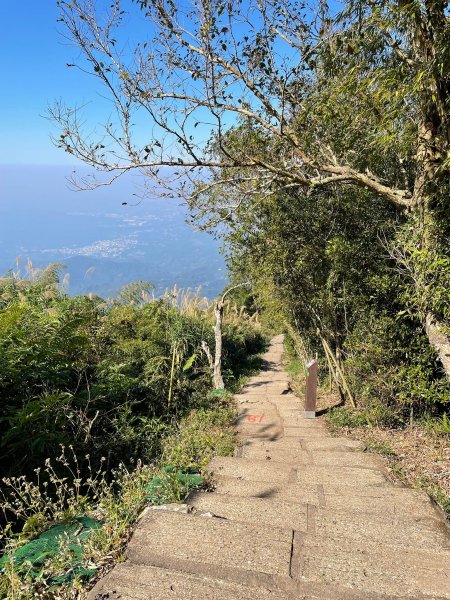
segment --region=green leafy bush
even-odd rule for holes
[[[449,402],[450,388],[448,381],[442,375],[436,355],[426,340],[420,324],[408,316],[395,317],[373,311],[368,311],[348,336],[345,343],[346,361],[345,365],[351,387],[360,403],[368,412],[371,423],[391,425],[406,423],[412,415],[418,418],[426,414],[431,414]]]
[[[150,499],[147,487],[158,476],[164,484],[157,501],[179,501],[187,491],[186,469],[201,470],[214,455],[228,455],[234,451],[233,423],[234,415],[229,392],[213,393],[210,368],[202,343],[214,349],[213,308],[196,297],[172,295],[154,301],[144,293],[142,281],[129,287],[109,304],[99,298],[69,297],[59,287],[56,267],[38,273],[33,281],[23,281],[10,277],[0,280],[0,393],[3,399],[0,408],[0,510],[0,540],[8,553],[56,523],[77,530],[76,521],[81,515],[89,514],[102,523],[83,540],[83,556],[77,551],[77,573],[71,567],[72,551],[64,545],[38,565],[38,575],[11,562],[4,563],[0,587],[0,595],[8,596],[15,589],[26,599],[40,594],[66,598],[82,584],[82,574],[119,555],[131,526]],[[223,343],[224,379],[233,388],[255,365],[253,354],[263,350],[266,340],[244,310],[228,306],[224,320]],[[57,593],[52,586],[69,572],[73,575],[67,589],[59,585]]]
[[[88,452],[94,462],[105,456],[110,469],[122,462],[131,466],[138,460],[152,462],[158,458],[162,449],[161,441],[183,417],[196,407],[206,407],[211,380],[207,358],[202,349],[202,341],[214,348],[212,311],[195,297],[186,296],[148,301],[141,294],[142,282],[126,289],[111,305],[98,298],[68,297],[58,287],[57,268],[45,270],[33,281],[21,281],[11,277],[0,280],[0,391],[3,401],[0,407],[0,475],[29,473],[46,459],[55,457],[60,443],[73,446],[77,455],[81,457]],[[244,313],[235,310],[226,315],[224,324],[223,359],[225,380],[234,384],[248,367],[248,355],[260,351],[265,343],[259,331]]]
[[[349,427],[364,427],[368,425],[367,415],[362,411],[357,411],[344,407],[339,407],[331,410],[326,416],[329,423],[336,428]]]

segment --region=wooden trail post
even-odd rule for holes
[[[304,409],[304,418],[308,419],[315,418],[316,414],[317,385],[318,381],[318,364],[316,360],[311,360],[306,366],[307,371],[306,384],[305,402]]]

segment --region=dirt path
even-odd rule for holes
[[[236,399],[239,411],[238,428],[242,443],[235,457],[214,459],[209,466],[216,482],[215,492],[194,492],[188,499],[184,511],[148,510],[137,527],[128,548],[127,559],[96,585],[89,595],[89,599],[154,600],[263,600],[336,599],[429,598],[450,599],[450,551],[448,530],[442,516],[423,493],[392,484],[387,478],[381,458],[358,451],[359,443],[343,438],[331,438],[321,420],[304,420],[301,401],[289,393],[287,375],[280,366],[283,347],[281,336],[276,336],[265,356],[265,368],[259,375],[252,378]]]

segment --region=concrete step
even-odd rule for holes
[[[256,410],[249,406],[239,409],[239,414],[236,420],[236,430],[242,436],[251,438],[255,437],[265,439],[280,439],[283,435],[283,430],[282,421],[276,411],[272,408],[261,408],[259,405]]]
[[[325,438],[328,434],[328,433],[325,427],[319,422],[313,419],[303,419],[303,415],[297,424],[295,417],[291,423],[290,417],[281,417],[283,421],[285,427],[294,428],[313,430],[317,432],[321,432]],[[282,411],[278,411],[282,413]]]
[[[286,483],[289,481],[294,482],[296,478],[296,470],[289,465],[267,461],[248,460],[243,458],[231,457],[216,457],[207,465],[207,472],[213,475],[213,477],[222,475],[229,476],[252,481],[262,481],[274,483]]]
[[[283,428],[280,422],[273,422],[259,423],[255,422],[251,422],[239,425],[236,428],[237,433],[244,438],[253,438],[271,441],[280,440],[283,436]]]
[[[302,440],[301,441],[302,448],[312,451],[328,451],[332,452],[337,451],[355,451],[361,449],[363,446],[362,442],[341,437],[334,438],[325,436],[321,438]]]
[[[126,567],[128,575],[124,581],[123,573],[105,580],[91,594],[112,593],[111,598],[138,598],[143,597],[155,600],[159,598],[196,598],[233,598],[241,592],[243,598],[272,598],[267,594],[270,589],[274,598],[341,599],[359,598],[357,589],[364,590],[364,598],[390,598],[401,589],[395,581],[396,568],[401,574],[402,566],[400,560],[388,573],[384,564],[395,564],[393,555],[377,555],[373,562],[374,576],[371,561],[355,561],[360,549],[356,550],[352,542],[347,546],[340,540],[336,540],[332,551],[321,545],[324,540],[308,534],[296,534],[292,564],[291,565],[292,534],[289,530],[244,524],[226,520],[161,511],[147,511],[129,544]],[[406,593],[401,593],[397,597],[418,599],[423,596],[410,586]],[[289,572],[299,581],[299,588],[292,587]],[[435,587],[439,588],[442,584],[440,567],[432,573],[440,576]],[[148,590],[153,585],[155,590],[152,596]],[[362,569],[371,574],[363,577]],[[239,583],[238,588],[226,582]],[[422,590],[425,579],[419,581]],[[186,580],[186,591],[181,587]],[[164,596],[170,590],[173,596]],[[352,566],[352,558],[357,566]]]
[[[428,496],[422,492],[418,492],[407,488],[381,488],[383,489],[389,489],[396,492],[388,495],[375,497],[348,495],[324,494],[324,507],[333,514],[338,514],[344,516],[350,520],[355,516],[369,514],[393,515],[402,516],[408,515],[412,518],[439,518],[439,512],[431,502]],[[372,488],[376,490],[380,488]]]
[[[262,422],[265,420],[275,420],[273,419],[281,420],[277,410],[269,403],[258,403],[257,409],[248,404],[238,407],[238,416],[236,420],[238,423],[249,420],[246,418],[249,416],[253,416],[258,418],[258,422]]]
[[[301,486],[295,483],[292,484],[257,481],[251,481],[232,477],[220,476],[214,478],[217,493],[245,498],[273,498],[280,502],[299,503],[310,503],[319,505],[323,496],[318,485]]]
[[[190,494],[186,502],[190,507],[199,512],[209,512],[218,517],[253,524],[276,527],[292,530],[307,531],[308,517],[308,504],[285,502],[276,497],[269,496],[264,498],[231,496],[226,494],[202,492],[195,492]]]
[[[88,600],[120,600],[254,600],[288,600],[288,595],[280,590],[274,591],[259,587],[248,587],[224,580],[147,566],[146,564],[136,564],[128,561],[119,565],[95,586],[88,596]]]
[[[303,403],[297,399],[295,399],[285,396],[281,396],[276,393],[271,393],[269,388],[268,390],[260,390],[257,392],[238,394],[233,397],[238,407],[248,405],[256,404],[259,406],[261,404],[266,405],[270,404],[272,408],[281,411],[284,406],[303,412]],[[280,406],[279,398],[288,398],[287,404],[282,403]]]
[[[214,481],[217,493],[243,497],[272,497],[277,498],[281,501],[296,503],[309,503],[319,506],[324,506],[330,509],[347,513],[353,508],[361,513],[370,512],[370,507],[374,507],[374,512],[381,512],[386,509],[394,513],[398,510],[407,510],[411,515],[424,516],[434,514],[433,507],[426,493],[402,487],[390,486],[373,486],[369,487],[361,486],[331,485],[324,486],[311,484],[303,485],[296,483],[258,481],[215,474]]]
[[[329,433],[325,431],[321,428],[315,427],[310,427],[306,425],[301,426],[290,426],[289,424],[285,424],[284,429],[284,437],[292,437],[309,440],[310,439],[323,439],[329,437]]]
[[[194,492],[189,497],[186,503],[196,511],[209,512],[218,517],[254,524],[262,524],[281,528],[294,529],[299,532],[314,531],[323,536],[334,534],[344,538],[351,537],[355,539],[361,536],[368,540],[383,541],[387,544],[420,547],[425,544],[440,548],[446,547],[448,538],[446,529],[430,506],[420,514],[405,510],[400,513],[386,510],[369,510],[362,512],[347,509],[335,511],[325,507],[298,501],[294,503],[283,500],[279,495],[270,493],[262,497],[240,496],[218,493]]]
[[[145,513],[132,537],[127,550],[127,558],[133,563],[163,568],[211,577],[216,577],[220,572],[220,578],[237,582],[244,585],[269,588],[285,578],[289,578],[293,532],[285,529],[236,522],[224,519],[189,515],[175,512],[150,510]]]
[[[308,465],[299,467],[297,471],[297,482],[302,483],[309,483],[327,485],[331,485],[336,484],[350,486],[374,486],[391,485],[386,475],[376,469],[364,467],[330,466]]]
[[[222,495],[250,498],[273,498],[278,502],[309,504],[326,508],[332,513],[344,516],[350,520],[355,516],[368,514],[379,515],[389,514],[411,518],[435,518],[442,519],[442,514],[433,504],[425,493],[406,488],[386,487],[373,487],[371,495],[368,495],[369,490],[354,487],[342,486],[328,486],[325,494],[322,486],[312,485],[307,486],[296,484],[274,484],[244,480],[231,477],[219,477],[216,481],[216,491]]]
[[[279,410],[285,409],[294,410],[303,410],[303,401],[298,398],[291,393],[280,394],[277,392],[272,392],[268,394],[267,399],[273,403],[275,407]]]
[[[309,485],[323,485],[344,484],[348,486],[365,486],[363,487],[390,485],[384,474],[375,469],[343,467],[331,467],[311,465],[301,465],[296,468],[291,465],[282,462],[232,457],[216,457],[208,464],[207,471],[215,476],[219,475],[236,477],[252,481],[265,481],[275,483],[287,482]]]
[[[407,513],[403,515],[393,514],[351,514],[342,511],[336,513],[327,508],[318,508],[315,520],[315,532],[322,537],[335,537],[350,540],[355,543],[359,541],[370,541],[380,544],[395,546],[401,549],[429,547],[437,550],[442,549],[450,550],[448,530],[444,523],[431,512],[428,516],[414,517]]]
[[[266,440],[252,440],[252,443],[243,444],[240,456],[249,459],[263,460],[267,459],[299,465],[311,465],[362,468],[381,469],[385,467],[383,461],[380,457],[370,454],[342,451],[331,452],[327,451],[315,451],[313,452],[302,449],[301,445],[296,439],[294,444],[286,445],[285,439],[290,440],[293,438],[286,438],[270,442]]]
[[[321,466],[352,467],[379,469],[383,470],[385,468],[383,459],[377,455],[369,453],[356,452],[340,451],[338,450],[333,452],[316,450],[317,451],[309,451],[312,457],[313,464]]]
[[[289,412],[283,411],[283,409],[279,409],[279,413],[283,418],[285,426],[292,427],[305,427],[314,428],[319,430],[328,436],[328,432],[325,425],[322,421],[315,419],[306,419],[304,416],[304,412],[303,410],[296,414],[295,415],[291,409]]]
[[[341,600],[434,599],[449,600],[450,555],[448,531],[441,516],[424,493],[393,485],[385,475],[382,461],[373,455],[355,451],[362,448],[361,442],[330,436],[321,419],[307,420],[303,419],[303,403],[290,392],[286,375],[279,364],[283,348],[281,336],[274,340],[265,357],[266,370],[252,378],[236,400],[239,415],[236,425],[243,441],[235,458],[213,458],[208,467],[216,486],[215,493],[193,492],[189,497],[190,515],[164,507],[147,510],[135,530],[127,551],[127,561],[98,583],[89,596],[90,600],[120,599],[125,600],[210,600]]]
[[[244,393],[258,392],[261,388],[270,387],[270,388],[272,394],[284,394],[289,393],[289,388],[288,379],[285,377],[280,377],[275,380],[273,378],[272,373],[263,373],[260,375],[252,377],[246,382]]]
[[[324,536],[308,534],[297,534],[294,539],[294,549],[292,573],[299,580],[321,583],[329,585],[345,585],[353,589],[359,589],[362,599],[369,592],[375,592],[398,598],[408,597],[417,599],[427,597],[443,599],[450,598],[450,553],[444,550],[413,548],[404,547],[400,553],[398,548],[387,545],[383,542],[375,543],[365,539],[344,539],[334,536]]]
[[[277,440],[270,442],[263,440],[260,446],[252,445],[248,445],[242,446],[240,455],[242,458],[260,460],[274,460],[274,461],[292,465],[296,467],[303,465],[311,464],[312,460],[311,455],[303,450],[299,447],[295,450],[282,447],[276,447]]]

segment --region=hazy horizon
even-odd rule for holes
[[[147,198],[139,202],[133,194],[138,193],[141,180],[137,177],[124,178],[114,185],[93,191],[77,192],[70,189],[66,179],[73,169],[64,166],[22,165],[0,165],[1,196],[0,209],[0,274],[15,268],[16,257],[20,256],[23,264],[29,258],[37,268],[56,262],[64,264],[69,275],[68,293],[74,294],[91,292],[103,296],[114,296],[123,285],[137,279],[149,281],[155,285],[157,294],[176,284],[180,287],[196,289],[200,287],[204,295],[214,298],[226,285],[226,267],[217,241],[207,234],[196,231],[185,222],[186,210],[180,201],[157,198]]]

